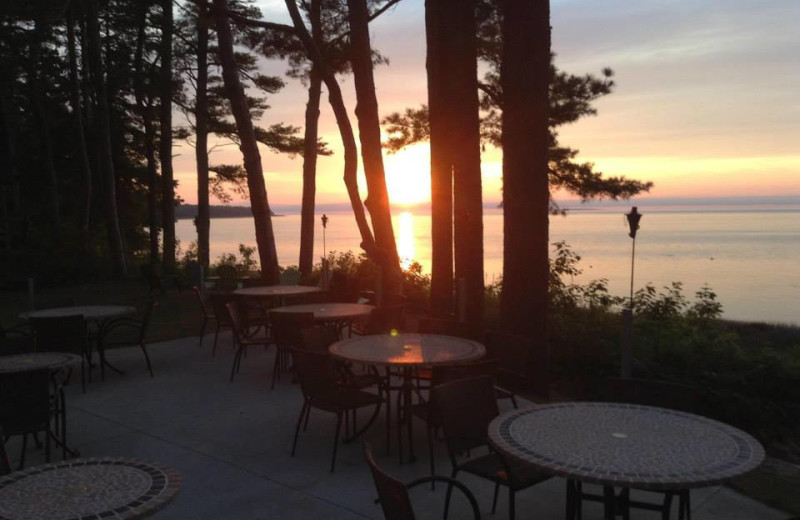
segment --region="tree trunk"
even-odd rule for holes
[[[501,317],[508,330],[532,338],[537,346],[529,357],[527,370],[531,380],[539,385],[539,390],[546,391],[547,355],[548,259],[549,194],[548,189],[548,91],[550,79],[550,46],[549,1],[531,2],[521,0],[506,0],[501,3],[502,13],[503,58],[501,72],[504,104],[502,126],[503,158],[504,255],[503,288],[501,298]]]
[[[50,221],[57,225],[60,225],[60,206],[59,199],[58,178],[53,159],[52,143],[48,113],[44,106],[44,102],[41,83],[39,79],[39,73],[41,54],[41,48],[49,27],[36,19],[30,50],[29,70],[28,77],[31,94],[31,102],[38,128],[41,149],[39,155],[47,180],[46,188],[47,204],[47,213]]]
[[[206,3],[202,2],[198,4],[197,33],[197,87],[195,105],[196,148],[198,209],[196,224],[198,237],[198,262],[205,268],[209,268],[210,258],[210,229],[209,184],[208,133],[208,98],[207,94],[208,70],[209,15]]]
[[[319,49],[306,29],[299,11],[294,0],[284,0],[289,12],[298,37],[299,37],[315,66],[317,66],[328,91],[328,99],[335,116],[336,122],[341,136],[344,153],[343,179],[362,241],[360,246],[372,259],[379,256],[373,236],[367,220],[358,189],[357,176],[357,147],[352,127],[339,84],[323,58]]]
[[[261,265],[262,277],[266,283],[279,284],[279,271],[273,230],[260,156],[245,93],[241,84],[233,50],[233,38],[227,16],[228,6],[227,0],[214,0],[215,15],[220,58],[222,66],[225,89],[230,102],[240,140],[240,148],[243,155],[253,216],[255,221],[256,239]]]
[[[451,99],[453,186],[455,276],[463,293],[459,295],[463,302],[464,315],[460,317],[467,323],[472,335],[480,336],[483,331],[484,276],[483,261],[482,183],[481,174],[479,104],[478,97],[475,0],[449,0],[450,8],[449,38],[451,66],[448,75],[450,82],[449,95]]]
[[[89,9],[87,15],[87,39],[89,59],[93,75],[96,102],[94,134],[96,138],[96,144],[100,176],[102,180],[105,205],[106,224],[112,267],[112,275],[117,278],[126,275],[126,266],[119,223],[117,207],[114,164],[111,149],[108,99],[100,49],[100,34],[99,30],[97,0],[88,0]]]
[[[426,66],[427,70],[430,136],[431,190],[431,236],[432,258],[430,303],[431,311],[439,316],[450,316],[454,310],[453,245],[453,194],[452,165],[450,158],[450,152],[452,145],[449,141],[452,133],[448,124],[450,117],[448,104],[449,96],[447,78],[447,65],[444,39],[448,24],[448,6],[446,0],[427,0],[425,5],[427,50]]]
[[[372,54],[369,35],[369,16],[366,0],[348,0],[348,10],[351,44],[350,54],[357,99],[356,114],[358,121],[361,151],[368,192],[368,197],[364,204],[369,210],[377,248],[379,255],[377,260],[381,270],[381,286],[384,297],[388,298],[402,294],[401,273],[391,218],[391,213],[383,163],[379,115],[373,73]]]
[[[144,48],[146,36],[148,4],[142,3],[140,8],[137,37],[134,61],[135,66],[134,90],[138,114],[141,118],[145,136],[145,156],[147,168],[147,207],[149,234],[149,258],[152,265],[158,264],[159,259],[158,191],[155,145],[156,134],[153,122],[153,116],[151,106],[146,100],[144,74]]]
[[[303,278],[308,278],[312,274],[313,265],[316,177],[318,131],[318,123],[320,112],[321,86],[322,80],[317,66],[312,64],[309,80],[308,97],[305,114],[304,150],[303,159],[303,187],[301,213],[301,229],[300,240],[299,269]],[[320,0],[312,0],[310,6],[310,19],[312,31],[312,36],[318,48],[322,47],[321,18]]]
[[[92,174],[83,125],[83,113],[81,101],[81,87],[78,74],[75,31],[74,26],[74,13],[75,3],[67,11],[67,35],[69,66],[70,94],[70,101],[73,108],[73,116],[75,120],[76,144],[83,186],[83,199],[82,210],[79,224],[84,233],[88,233],[90,224],[92,195]]]
[[[162,225],[163,231],[162,266],[165,272],[174,272],[175,268],[176,241],[175,230],[175,208],[174,178],[172,162],[172,58],[173,11],[172,0],[161,0],[163,14],[162,23],[162,36],[160,52],[161,67],[160,82],[160,138],[159,157],[161,164]]]

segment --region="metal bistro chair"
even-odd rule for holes
[[[33,331],[28,323],[22,323],[9,327],[4,327],[0,324],[0,355],[9,355],[27,353],[32,352],[34,347],[33,336]]]
[[[273,371],[271,389],[274,389],[276,382],[280,377],[280,372],[289,370],[289,357],[290,349],[303,346],[303,340],[300,334],[303,330],[314,326],[314,316],[313,312],[280,312],[270,311],[269,316],[276,346],[276,353]]]
[[[461,471],[489,480],[495,484],[492,512],[496,511],[497,500],[500,486],[506,486],[509,491],[509,519],[515,520],[515,493],[552,477],[532,467],[505,457],[491,450],[488,439],[488,425],[499,413],[493,381],[491,377],[483,376],[476,378],[463,379],[433,387],[431,391],[431,400],[437,408],[441,416],[443,430],[452,467],[452,479]],[[488,454],[475,456],[459,461],[460,457],[482,447],[490,448]],[[449,486],[445,506],[445,519],[449,508],[449,502],[452,486]]]
[[[291,453],[294,457],[301,426],[307,425],[311,409],[314,408],[336,414],[337,418],[331,462],[331,473],[335,470],[336,456],[343,417],[345,421],[346,436],[350,431],[350,413],[365,407],[373,406],[374,410],[367,423],[359,430],[354,417],[351,434],[344,440],[346,442],[358,436],[369,428],[378,416],[384,396],[371,393],[343,384],[337,373],[333,358],[329,355],[295,348],[291,351],[294,369],[299,381],[304,399],[296,427]]]
[[[30,323],[34,334],[35,350],[41,352],[60,352],[77,354],[81,356],[81,377],[82,393],[86,392],[86,382],[85,367],[87,363],[91,363],[91,352],[89,346],[86,321],[82,315],[72,315],[72,316],[38,318],[30,318]],[[91,382],[91,372],[89,372],[89,379]]]
[[[201,347],[207,325],[209,321],[217,322],[217,316],[211,307],[211,304],[206,302],[206,301],[199,286],[194,286],[193,289],[198,299],[203,317],[203,322],[201,326],[199,345]],[[216,334],[215,339],[216,341]]]
[[[227,304],[236,300],[236,296],[230,292],[214,291],[208,291],[208,298],[214,315],[216,319],[216,325],[212,350],[212,358],[215,354],[220,330],[224,327],[232,328],[231,318],[227,308]]]
[[[241,363],[242,357],[246,356],[248,346],[264,346],[265,348],[274,343],[274,339],[267,335],[261,336],[257,336],[248,332],[248,326],[245,317],[239,309],[239,303],[236,301],[229,301],[226,305],[226,313],[230,321],[233,332],[234,340],[234,346],[236,350],[231,371],[230,380],[232,382],[236,373],[239,371]]]
[[[24,468],[28,435],[43,432],[45,439],[45,461],[50,463],[50,444],[51,434],[50,430],[51,410],[50,385],[50,374],[48,369],[16,373],[0,374],[0,424],[2,424],[5,437],[1,440],[4,444],[7,437],[18,435],[23,435],[19,469]],[[62,438],[63,443],[67,440]]]
[[[114,346],[121,346],[138,345],[144,355],[147,367],[151,377],[154,376],[152,366],[146,346],[147,332],[154,308],[158,305],[157,300],[153,299],[147,302],[143,315],[139,318],[121,317],[110,320],[104,324],[100,333],[102,337],[98,344],[100,346],[99,353],[102,365],[105,360],[105,351],[107,347]]]
[[[446,477],[433,475],[416,479],[406,484],[389,476],[375,462],[371,445],[365,441],[363,445],[365,458],[370,468],[378,494],[380,503],[386,520],[414,520],[415,517],[408,490],[425,483],[442,482],[458,489],[462,492],[469,502],[474,518],[480,520],[480,511],[476,500],[467,487],[457,480]]]

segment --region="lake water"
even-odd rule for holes
[[[684,293],[690,297],[706,283],[717,293],[724,308],[724,317],[732,319],[800,324],[800,204],[720,206],[648,206],[639,202],[639,209],[643,216],[636,244],[635,289],[651,281],[657,288],[676,280],[684,283]],[[576,281],[606,278],[611,292],[623,296],[629,294],[631,245],[624,214],[629,208],[614,207],[571,211],[568,217],[550,217],[550,242],[566,241],[581,258],[583,273]],[[404,260],[415,259],[429,272],[431,252],[430,237],[430,215],[402,212],[395,215],[394,223],[399,253]],[[238,252],[238,243],[255,244],[252,218],[211,220],[211,256],[213,261],[223,253]],[[502,273],[502,210],[487,210],[484,217],[485,278],[490,282]],[[287,215],[273,219],[279,263],[295,266],[298,262],[300,215]],[[358,250],[359,236],[352,214],[329,214],[324,246],[330,251]],[[180,220],[176,227],[177,236],[185,246],[196,238],[192,220]],[[315,243],[315,256],[323,257],[323,235],[318,216]]]

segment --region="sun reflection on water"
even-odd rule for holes
[[[396,241],[402,269],[407,269],[415,259],[415,251],[414,218],[411,212],[405,211],[397,215],[396,236]]]

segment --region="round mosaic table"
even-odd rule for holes
[[[87,306],[72,306],[52,308],[27,312],[20,315],[26,318],[41,318],[60,317],[81,315],[87,320],[103,320],[135,313],[136,309],[131,306],[109,305],[89,305]]]
[[[106,458],[88,458],[38,466],[10,474],[0,479],[0,520],[69,520],[114,518],[119,519],[133,519],[149,515],[173,499],[180,487],[180,478],[177,472],[170,468],[130,459]]]
[[[80,364],[82,360],[80,355],[69,353],[45,352],[22,354],[7,356],[0,356],[0,373],[13,373],[40,370],[47,370],[54,372],[72,365]]]
[[[759,442],[747,433],[720,422],[696,415],[654,407],[614,403],[576,402],[555,404],[500,414],[489,426],[489,438],[498,450],[556,475],[579,481],[618,487],[657,490],[690,489],[718,484],[755,469],[764,459],[764,451]]]
[[[329,348],[330,353],[335,357],[346,361],[400,368],[402,372],[401,398],[398,410],[398,440],[400,461],[403,461],[402,434],[402,422],[406,424],[409,449],[409,460],[415,460],[413,444],[411,408],[414,385],[413,380],[413,372],[415,368],[457,364],[476,360],[482,358],[486,352],[484,345],[468,339],[443,335],[398,333],[394,334],[367,335],[348,339],[334,343]],[[391,411],[387,404],[387,450],[390,442],[390,429]],[[405,421],[400,419],[405,412]]]
[[[283,306],[270,309],[270,312],[285,313],[313,313],[315,321],[334,322],[348,321],[368,317],[374,308],[372,305],[349,303],[316,303],[314,304],[306,304]]]

